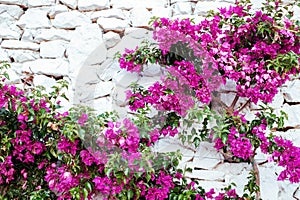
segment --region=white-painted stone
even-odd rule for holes
[[[52,22],[53,26],[57,28],[70,29],[89,24],[91,21],[87,16],[75,10],[71,11],[57,14]]]
[[[115,87],[112,93],[112,97],[115,105],[122,107],[123,107],[127,104],[126,97],[126,90],[128,90],[128,88],[119,87]],[[127,112],[127,110],[128,109],[124,108],[125,110],[123,111]]]
[[[138,1],[134,0],[130,1],[126,0],[111,0],[111,6],[114,8],[116,8],[124,10],[129,10],[135,7],[136,3],[138,3]]]
[[[24,13],[23,9],[19,6],[15,5],[8,5],[0,4],[0,15],[3,15],[4,11],[5,12],[13,18],[17,20],[17,18],[18,20],[23,13]]]
[[[112,79],[114,83],[118,86],[124,87],[124,88],[128,87],[131,83],[138,81],[139,77],[138,74],[125,71],[126,70],[123,70],[121,71],[112,78],[114,79]]]
[[[63,57],[66,49],[67,42],[62,40],[52,40],[54,41],[45,42],[41,42],[40,47],[40,56],[43,58],[56,58]]]
[[[122,10],[121,9],[117,9],[113,8],[114,9],[109,9],[105,10],[97,11],[91,13],[90,18],[93,20],[97,20],[99,17],[110,18],[125,19],[125,16]]]
[[[188,14],[188,15],[192,14],[192,3],[188,2],[178,2],[180,3],[176,3],[174,6],[174,15],[183,15]]]
[[[14,62],[22,63],[25,62],[34,60],[39,58],[39,52],[35,51],[28,50],[24,50],[20,49],[12,50],[7,49],[6,51],[9,57],[12,58],[13,58]]]
[[[180,165],[190,162],[193,159],[194,155],[194,150],[183,145],[181,143],[178,139],[175,138],[170,136],[165,136],[167,137],[162,138],[156,142],[156,143],[153,147],[153,151],[156,152],[163,153],[172,152],[176,152],[178,149],[182,155],[182,160],[180,161]]]
[[[123,53],[127,47],[128,50],[129,49],[133,49],[137,46],[142,42],[142,39],[135,39],[127,35],[122,38],[122,39],[116,46],[110,49],[109,50],[107,56],[109,58],[113,58],[116,53],[118,52]]]
[[[144,65],[143,74],[144,76],[153,77],[153,76],[157,76],[161,75],[161,66],[157,64],[149,64],[145,66]]]
[[[112,62],[109,58],[108,61],[103,63],[100,67],[100,68],[97,72],[98,75],[101,80],[106,81],[112,80],[113,77],[120,71],[120,67],[118,62],[116,61]]]
[[[284,98],[283,94],[280,90],[278,93],[278,94],[275,95],[273,99],[272,103],[270,103],[270,107],[277,109],[281,108],[282,104],[283,106]],[[300,97],[300,95],[298,96]],[[299,99],[300,102],[300,98]],[[300,90],[300,87],[299,88]]]
[[[34,38],[35,41],[39,42],[44,41],[59,40],[63,40],[70,41],[73,35],[73,31],[61,29],[50,28],[52,29],[41,29],[39,30]]]
[[[137,83],[143,87],[147,88],[154,84],[156,82],[160,80],[160,77],[142,77]]]
[[[40,86],[38,85],[45,87],[46,91],[46,92],[50,92],[53,91],[53,88],[50,88],[56,85],[56,80],[53,78],[48,77],[44,75],[35,75],[33,81],[34,86]]]
[[[4,39],[18,39],[22,36],[21,35],[22,32],[20,28],[13,24],[9,23],[2,21],[4,22],[0,22],[0,28],[1,32],[0,33],[0,37],[2,37]]]
[[[112,92],[112,88],[113,90],[114,84],[110,81],[108,82],[100,82],[97,84],[96,84],[94,89],[93,94],[92,93],[94,99],[101,97],[103,97],[111,94]]]
[[[284,97],[287,102],[300,102],[300,80],[295,80],[287,82],[285,87],[283,87],[283,91]]]
[[[34,36],[36,35],[37,31],[36,29],[25,29],[22,35],[21,40],[24,41],[30,42],[34,42]]]
[[[129,10],[133,8],[142,7],[146,8],[151,9],[154,7],[165,7],[165,6],[167,2],[166,0],[157,0],[147,1],[133,0],[127,1],[129,0],[111,0],[111,5],[115,8],[119,8],[125,10]]]
[[[146,8],[135,8],[131,10],[130,19],[133,27],[137,27],[148,26],[148,24],[152,15],[151,14]]]
[[[120,35],[114,32],[110,32],[112,31],[108,32],[103,35],[103,39],[107,48],[110,48],[114,46],[119,42],[121,41]]]
[[[213,148],[214,144],[206,142],[201,142],[199,147],[196,152],[195,157],[193,160],[192,166],[195,168],[207,169],[210,170],[217,166],[219,163],[223,162],[223,157],[214,147]]]
[[[104,31],[112,31],[110,30],[117,31],[123,31],[126,27],[130,26],[129,25],[127,21],[115,18],[107,18],[101,17],[97,19],[97,24],[99,24]]]
[[[67,48],[66,54],[70,62],[70,73],[74,73],[76,79],[77,74],[83,67],[101,63],[106,59],[106,55],[107,51],[104,43],[102,37],[102,32],[97,24],[90,24],[83,27],[77,27],[69,44]]]
[[[243,163],[243,162],[241,163],[223,163],[218,165],[215,169],[215,170],[224,172],[225,174],[233,176],[234,175],[238,175],[242,174],[244,170],[248,171],[252,170],[252,165],[247,163]]]
[[[207,14],[207,11],[211,10],[215,10],[215,11],[219,8],[229,7],[231,4],[232,6],[232,4],[225,2],[220,2],[208,1],[210,2],[204,1],[198,1],[195,7],[195,9],[194,14],[197,15],[202,15],[202,16]]]
[[[27,0],[28,2],[28,7],[33,7],[46,6],[50,6],[55,5],[56,0]]]
[[[32,61],[24,63],[22,67],[22,71],[31,72],[36,74],[40,74],[52,76],[64,76],[68,75],[68,62],[63,59],[59,59],[61,58],[57,59],[39,59]]]
[[[1,47],[0,45],[0,61],[8,61],[9,59],[9,58],[6,51],[4,51]]]
[[[166,7],[168,8],[162,7],[154,7],[151,12],[152,16],[154,16],[162,18],[168,18],[172,16],[172,11],[171,7]]]
[[[16,40],[4,40],[1,44],[2,48],[9,49],[25,49],[29,50],[38,51],[40,47],[39,46],[37,43],[28,42]]]
[[[17,23],[17,25],[21,27],[22,28],[33,28],[31,29],[40,28],[50,28],[51,26],[50,20],[49,20],[47,16],[48,12],[48,8],[30,8],[21,16]]]
[[[10,68],[5,70],[7,71],[6,72],[9,76],[9,80],[5,82],[11,84],[16,84],[21,83],[20,75],[16,73],[16,71],[14,69]]]
[[[274,170],[271,169],[273,168],[267,167],[262,167],[258,166],[260,178],[260,184],[261,198],[264,199],[278,199],[279,187],[277,182],[277,177]]]
[[[239,196],[242,196],[244,193],[243,188],[244,190],[244,185],[246,185],[248,181],[247,177],[249,176],[249,170],[244,169],[243,171],[236,175],[232,175],[228,174],[225,176],[225,181],[226,185],[233,183],[235,183],[237,186],[236,191]]]
[[[298,129],[291,129],[285,132],[273,132],[273,134],[277,136],[281,136],[286,139],[293,141],[293,144],[296,146],[300,147],[300,130]]]
[[[285,126],[291,126],[293,127],[300,126],[300,115],[299,117],[300,109],[300,105],[293,105],[291,106],[285,103],[282,108],[282,109],[286,114],[287,112],[288,118],[287,122],[286,120],[285,122]]]
[[[96,110],[96,112],[100,114],[105,112],[109,112],[113,111],[114,108],[113,107],[112,98],[110,97],[103,97],[105,98],[101,98],[84,103],[84,105],[90,106],[92,108]]]
[[[72,9],[76,9],[77,7],[78,0],[60,0],[61,3],[71,8]]]
[[[68,7],[64,5],[58,4],[54,5],[56,6],[52,6],[48,13],[48,17],[49,15],[50,19],[54,19],[57,14],[65,12],[68,12]]]
[[[109,8],[110,4],[109,5],[109,0],[78,0],[78,9],[82,11],[98,10],[105,9]]]
[[[147,30],[147,29],[142,28],[128,27],[130,28],[126,28],[124,34],[136,39],[146,39],[152,37],[152,31]]]
[[[22,7],[27,7],[28,3],[28,0],[0,0],[0,4],[16,5],[18,5]]]

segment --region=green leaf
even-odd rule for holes
[[[132,190],[128,190],[127,192],[127,196],[128,200],[132,199],[134,195],[133,191]]]

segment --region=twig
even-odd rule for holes
[[[259,188],[260,189],[256,191],[256,198],[257,200],[261,199],[260,188],[260,182],[259,171],[258,166],[254,159],[253,158],[253,162],[252,162],[254,173],[255,171],[256,184]]]
[[[248,99],[244,105],[243,103],[243,106],[237,111],[240,112],[250,103],[250,99]]]

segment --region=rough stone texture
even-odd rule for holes
[[[67,50],[66,54],[70,62],[70,73],[77,72],[82,68],[83,64],[88,65],[92,64],[101,63],[105,60],[106,56],[106,48],[103,42],[102,36],[102,32],[99,27],[95,24],[91,24],[83,27],[78,27],[75,31],[69,45],[67,46]],[[82,40],[78,40],[79,37]]]
[[[189,2],[178,2],[180,3],[176,3],[174,7],[174,15],[192,14],[192,10],[193,4]]]
[[[109,10],[104,10],[93,12],[90,14],[90,18],[93,20],[95,20],[99,18],[99,17],[110,18],[125,19],[125,16],[122,10],[120,9],[107,9]]]
[[[35,51],[27,50],[17,49],[13,50],[7,49],[6,51],[8,56],[16,62],[21,63],[29,61],[31,61],[35,60],[39,58],[39,52]]]
[[[63,59],[37,59],[37,60],[24,63],[22,69],[23,71],[30,72],[37,74],[49,75],[50,76],[55,76],[59,77],[60,76],[64,76],[68,74],[68,62]]]
[[[0,34],[0,38],[7,39],[20,39],[22,32],[22,30],[17,26],[16,25],[16,19],[6,12],[2,12],[0,15],[0,27],[1,31]]]
[[[28,0],[0,0],[1,5],[2,4],[13,5],[18,5],[23,7],[27,7],[28,3]]]
[[[29,50],[38,51],[40,47],[39,46],[38,44],[30,42],[26,42],[17,40],[4,40],[1,44],[2,48],[9,49],[24,49]]]
[[[77,8],[77,4],[78,0],[60,0],[60,2],[61,2],[65,5],[72,9],[76,9]]]
[[[282,108],[282,109],[288,116],[288,120],[285,121],[285,126],[298,127],[300,127],[300,115],[299,117],[300,109],[300,105],[289,105],[285,103]]]
[[[68,10],[67,6],[63,5],[56,5],[54,6],[49,10],[48,15],[51,19],[54,19],[56,15],[60,13],[67,12]]]
[[[63,57],[66,49],[66,45],[67,45],[66,41],[60,40],[52,40],[54,41],[45,42],[41,42],[40,47],[40,56],[43,58],[54,58]]]
[[[129,25],[127,21],[115,18],[107,18],[101,17],[97,19],[97,24],[99,24],[104,31],[113,31],[111,30],[118,31],[123,31],[126,27],[130,26]]]
[[[15,5],[6,5],[0,4],[0,15],[4,15],[2,14],[5,13],[5,12],[13,18],[17,20],[17,18],[18,20],[23,13],[24,13],[23,9],[19,6]]]
[[[103,35],[103,39],[107,48],[110,48],[114,46],[119,42],[121,41],[120,35],[116,33],[112,32],[109,32]]]
[[[82,11],[99,10],[109,8],[109,0],[78,0],[78,9]]]
[[[27,10],[24,15],[21,16],[17,23],[17,25],[23,28],[30,28],[34,29],[39,28],[50,28],[51,26],[50,20],[47,18],[48,10],[49,9],[41,8],[31,8]]]
[[[151,12],[152,14],[152,16],[163,17],[167,18],[172,16],[172,9],[170,7],[164,8],[166,7],[154,7]]]
[[[300,80],[294,80],[289,82],[288,82],[284,88],[283,86],[283,91],[284,99],[288,102],[300,102]]]
[[[40,85],[44,87],[45,87],[46,91],[49,92],[53,91],[53,88],[50,88],[56,85],[56,80],[52,78],[48,77],[44,75],[37,75],[35,76],[34,77],[33,82],[34,86],[36,86]]]
[[[46,6],[50,6],[55,4],[56,0],[26,0],[28,1],[27,4],[28,2],[28,7],[33,7]]]
[[[131,22],[133,27],[137,27],[148,26],[148,23],[151,17],[151,13],[145,8],[135,8],[131,10],[131,12],[130,16]]]
[[[66,12],[57,14],[52,22],[53,26],[57,28],[70,29],[72,29],[80,26],[87,25],[90,23],[90,19],[85,15],[80,12],[76,11],[69,11],[71,12]]]
[[[59,40],[63,40],[70,41],[72,36],[73,31],[66,30],[62,29],[56,29],[52,28],[50,29],[40,29],[36,34],[34,38],[34,40],[38,42],[45,41]]]

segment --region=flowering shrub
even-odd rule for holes
[[[271,102],[279,87],[294,75],[299,73],[299,24],[283,16],[283,10],[277,1],[268,0],[262,11],[251,12],[248,2],[237,2],[235,6],[220,9],[199,24],[193,24],[191,19],[179,20],[153,19],[154,37],[158,45],[146,43],[142,46],[119,55],[120,67],[134,73],[143,73],[143,65],[149,63],[158,63],[164,67],[164,76],[147,89],[133,83],[131,90],[127,92],[129,107],[136,115],[131,118],[119,119],[115,112],[95,115],[92,109],[84,107],[71,108],[68,112],[60,113],[58,97],[63,95],[60,90],[68,85],[61,80],[51,94],[45,94],[42,88],[22,90],[5,83],[8,74],[1,75],[0,89],[0,144],[0,199],[145,199],[149,200],[162,199],[252,199],[259,198],[258,172],[254,158],[258,149],[270,156],[270,160],[283,167],[283,171],[278,175],[278,180],[288,180],[293,183],[300,182],[299,161],[299,147],[294,146],[292,142],[268,133],[273,127],[282,128],[285,115],[276,116],[271,108],[265,106],[251,122],[244,117],[243,109],[250,103]],[[191,170],[178,168],[181,157],[180,152],[160,153],[153,152],[153,145],[165,136],[178,136],[182,143],[198,147],[201,141],[206,140],[214,142],[216,149],[223,153],[224,158],[232,162],[252,162],[254,170],[250,174],[242,196],[237,194],[233,184],[218,192],[213,189],[206,191],[194,180],[188,179],[184,174]],[[209,106],[215,99],[218,87],[229,79],[236,82],[236,97],[230,107],[224,108],[223,112],[213,110]],[[240,107],[235,106],[238,98],[246,98],[246,104]],[[148,117],[151,109],[158,110],[157,115],[152,118]],[[213,118],[216,123],[215,127],[211,122]]]

